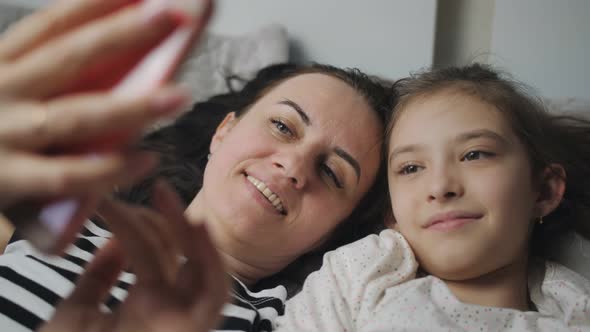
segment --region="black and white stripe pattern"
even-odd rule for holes
[[[47,256],[37,251],[26,240],[19,240],[10,244],[4,254],[0,256],[0,331],[35,331],[43,322],[51,317],[57,303],[71,292],[77,279],[88,262],[92,260],[94,251],[107,242],[112,234],[89,220],[79,235],[76,243],[68,248],[63,257]],[[232,291],[233,303],[226,304],[223,309],[223,322],[217,331],[271,331],[274,319],[284,313],[284,303],[286,299],[286,290],[282,286],[257,292],[251,292],[240,282],[236,280]],[[129,288],[135,282],[135,275],[125,272],[120,275],[118,284],[111,290],[111,296],[104,302],[105,308],[112,309],[124,299]]]

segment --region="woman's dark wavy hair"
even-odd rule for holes
[[[153,174],[129,190],[118,194],[119,198],[135,204],[149,205],[150,201],[151,186],[156,178],[163,178],[173,186],[187,206],[201,188],[203,173],[206,165],[210,142],[218,125],[229,112],[236,112],[237,117],[245,114],[254,103],[268,91],[286,79],[306,73],[320,73],[332,76],[344,81],[364,97],[384,126],[386,114],[391,111],[390,96],[388,88],[355,69],[342,69],[330,66],[317,64],[310,65],[278,64],[263,69],[239,91],[234,91],[213,97],[205,102],[195,104],[192,110],[181,117],[172,125],[161,129],[145,137],[140,144],[140,148],[157,152],[160,157],[160,165]],[[389,203],[386,181],[377,180],[349,217],[340,224],[322,247],[301,257],[277,274],[259,282],[254,288],[263,288],[281,284],[287,286],[290,295],[297,291],[305,277],[320,266],[323,253],[344,244],[354,241],[379,228]],[[385,160],[380,165],[376,179],[385,179]]]
[[[586,118],[563,114],[549,113],[541,100],[528,92],[530,88],[509,78],[489,66],[477,63],[466,67],[452,67],[422,72],[396,82],[393,86],[393,93],[398,102],[394,108],[393,116],[388,122],[386,133],[387,142],[397,119],[409,102],[414,99],[431,95],[444,89],[448,89],[476,97],[498,109],[510,123],[514,132],[524,145],[532,168],[533,180],[539,183],[542,172],[552,164],[560,164],[566,171],[566,190],[561,204],[551,213],[543,218],[543,224],[537,223],[533,230],[530,249],[532,255],[552,259],[551,247],[557,237],[569,230],[573,230],[590,240],[590,121]]]

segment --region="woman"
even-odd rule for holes
[[[381,159],[384,116],[389,108],[386,89],[357,71],[347,71],[327,66],[303,66],[283,65],[265,69],[241,91],[214,98],[177,121],[174,126],[153,134],[145,140],[144,146],[161,152],[162,166],[157,174],[170,180],[188,205],[185,214],[190,222],[206,224],[229,272],[235,278],[234,303],[224,309],[225,319],[221,329],[248,330],[254,325],[259,329],[270,328],[270,321],[281,312],[286,295],[283,287],[268,289],[269,277],[277,277],[281,271],[299,270],[297,260],[306,254],[319,254],[344,242],[351,241],[365,234],[359,229],[369,225],[366,220],[380,221],[387,193],[383,183],[374,183],[384,163]],[[29,249],[25,241],[16,241],[10,245],[0,264],[4,264],[11,255],[30,255],[36,259],[29,260],[31,268],[48,269],[42,277],[32,272],[19,277],[53,292],[55,302],[66,295],[77,275],[95,247],[103,245],[111,234],[94,224],[89,224],[75,248],[70,249],[63,260],[47,262]],[[169,234],[165,220],[146,217],[144,208],[106,206],[98,212],[112,226],[119,219],[139,218],[145,221],[146,226],[137,230],[144,237],[153,239],[153,247],[160,247],[158,262],[172,261],[176,251],[175,237]],[[122,274],[121,282],[106,303],[112,309],[124,296],[125,290],[133,280],[132,274]],[[146,203],[151,180],[128,192],[120,194],[132,201]],[[39,299],[32,287],[25,287],[27,297]],[[212,121],[203,124],[199,117],[206,117]],[[210,123],[223,119],[216,129]],[[30,307],[28,313],[35,315],[36,308]],[[41,323],[44,317],[37,315],[37,323]],[[210,141],[204,137],[214,132]],[[255,294],[247,288],[261,290]],[[19,317],[15,315],[9,319],[18,321]],[[53,274],[50,281],[45,275]]]

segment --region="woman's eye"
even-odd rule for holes
[[[276,119],[272,119],[271,122],[276,128],[278,130],[283,134],[290,136],[293,136],[293,132],[291,130],[285,123],[280,120]]]
[[[343,187],[342,184],[336,175],[332,170],[330,167],[325,164],[322,164],[321,166],[322,172],[330,178],[336,186],[336,187],[341,188]]]
[[[482,151],[475,150],[477,151],[469,151],[469,152],[465,154],[463,158],[461,158],[461,162],[462,161],[468,160],[466,161],[478,160],[484,158],[492,157],[495,154],[491,153]]]
[[[420,166],[416,165],[405,165],[407,166],[403,166],[399,171],[399,174],[406,175],[412,174],[417,172],[420,170]]]

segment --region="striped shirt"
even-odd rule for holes
[[[0,256],[0,331],[35,331],[41,324],[52,316],[59,301],[68,296],[75,286],[75,282],[83,271],[86,264],[92,260],[95,250],[105,244],[112,234],[89,220],[78,236],[76,243],[69,247],[62,257],[44,255],[35,249],[25,240],[18,240],[9,244],[4,254]],[[221,326],[214,331],[271,331],[275,318],[284,313],[284,304],[287,294],[285,288],[281,286],[256,292],[252,292],[236,278],[232,291],[233,303],[227,303],[222,310],[223,319]],[[104,308],[111,310],[124,300],[128,290],[135,281],[135,275],[123,271],[104,304]]]

